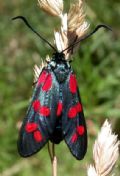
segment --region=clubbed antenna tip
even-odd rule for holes
[[[24,21],[24,22],[27,26],[28,27],[40,38],[50,46],[53,50],[57,51],[54,46],[53,46],[44,38],[34,29],[33,28],[28,22],[26,18],[22,16],[15,16],[17,17],[13,17],[12,20],[15,20],[20,19]]]

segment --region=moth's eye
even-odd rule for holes
[[[56,67],[56,63],[53,61],[51,61],[50,64],[52,67]]]

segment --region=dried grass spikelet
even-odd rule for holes
[[[41,59],[41,65],[39,67],[36,65],[35,64],[33,69],[34,73],[34,83],[36,83],[39,77],[40,73],[41,73],[43,68],[47,66],[47,63]],[[47,55],[46,60],[48,57]]]
[[[55,43],[57,47],[57,50],[60,52],[66,48],[67,48],[68,44],[67,29],[67,13],[65,14],[63,14],[60,16],[61,20],[61,28],[58,32],[57,29],[54,33],[55,39]]]
[[[34,82],[37,82],[39,76],[41,72],[41,68],[40,68],[35,64],[33,69],[34,73]]]
[[[85,15],[86,17],[84,10],[83,4],[83,0],[77,0],[76,3],[72,4],[69,11],[68,16],[68,31],[71,32],[69,31],[74,32],[75,30],[78,36],[79,37],[83,35],[87,29],[88,28],[88,24],[85,20]]]
[[[81,0],[77,0],[76,3],[72,4],[68,14],[60,15],[61,21],[61,29],[55,33],[55,41],[58,51],[62,51],[63,50],[75,42],[83,36],[86,32],[89,26],[87,22],[85,20],[85,15],[83,5],[83,1]],[[66,60],[70,59],[70,57],[75,51],[79,45],[79,44],[74,46],[69,50],[64,52],[65,54]]]
[[[61,26],[60,30],[56,30],[54,33],[55,39],[55,43],[57,47],[58,52],[60,52],[62,51],[82,37],[86,32],[89,26],[87,22],[85,20],[85,15],[83,5],[83,0],[75,0],[77,1],[73,4],[71,6],[68,15],[67,13],[63,14],[63,0],[38,0],[39,5],[41,9],[42,9],[49,14],[54,16],[58,16],[61,20]],[[78,44],[63,52],[65,53],[65,59],[68,60],[73,53],[74,55],[75,49],[80,45]]]
[[[63,0],[38,0],[38,3],[41,9],[47,13],[53,16],[60,16],[62,14],[63,8]]]
[[[97,174],[94,166],[90,165],[87,172],[88,172],[88,176],[98,176],[98,174]]]
[[[93,167],[91,164],[90,167],[88,169],[88,176],[108,176],[110,174],[114,167],[119,156],[119,147],[120,141],[118,141],[117,136],[118,135],[113,134],[112,131],[111,126],[107,120],[106,120],[101,129],[101,131],[99,135],[98,134],[98,138],[95,142],[93,150],[93,155],[94,163]]]
[[[71,5],[68,15],[68,33],[69,45],[80,39],[80,38],[86,34],[87,30],[89,27],[89,25],[85,19],[86,16],[85,13],[84,9],[83,4],[84,1],[82,0],[78,0],[73,4]],[[78,45],[79,47],[79,44],[75,46],[74,45],[73,49],[77,48]],[[72,52],[73,55],[74,51],[74,49]]]

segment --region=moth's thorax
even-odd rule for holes
[[[55,75],[59,83],[64,82],[66,79],[69,73],[71,68],[69,62],[66,61],[64,57],[64,55],[59,55],[59,52],[57,56],[57,53],[56,56],[55,54],[53,58],[49,63],[50,68],[51,68]]]

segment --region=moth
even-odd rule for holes
[[[69,46],[61,52],[59,52],[47,41],[38,33],[33,29],[26,19],[22,16],[18,16],[12,19],[22,19],[29,28],[34,32],[51,47],[55,50],[54,54],[52,56],[51,60],[47,64],[42,70],[40,74],[34,89],[31,101],[28,108],[27,113],[23,121],[22,126],[20,130],[18,142],[18,150],[19,154],[23,157],[27,157],[32,155],[42,149],[46,143],[50,140],[53,144],[59,144],[63,140],[65,141],[70,151],[75,158],[79,160],[83,159],[86,153],[87,149],[87,131],[83,108],[77,83],[76,76],[69,62],[65,60],[64,51],[72,48],[73,46],[89,37],[96,32],[99,28],[103,27],[110,30],[109,26],[103,25],[99,25],[89,34],[85,36],[78,41]]]

